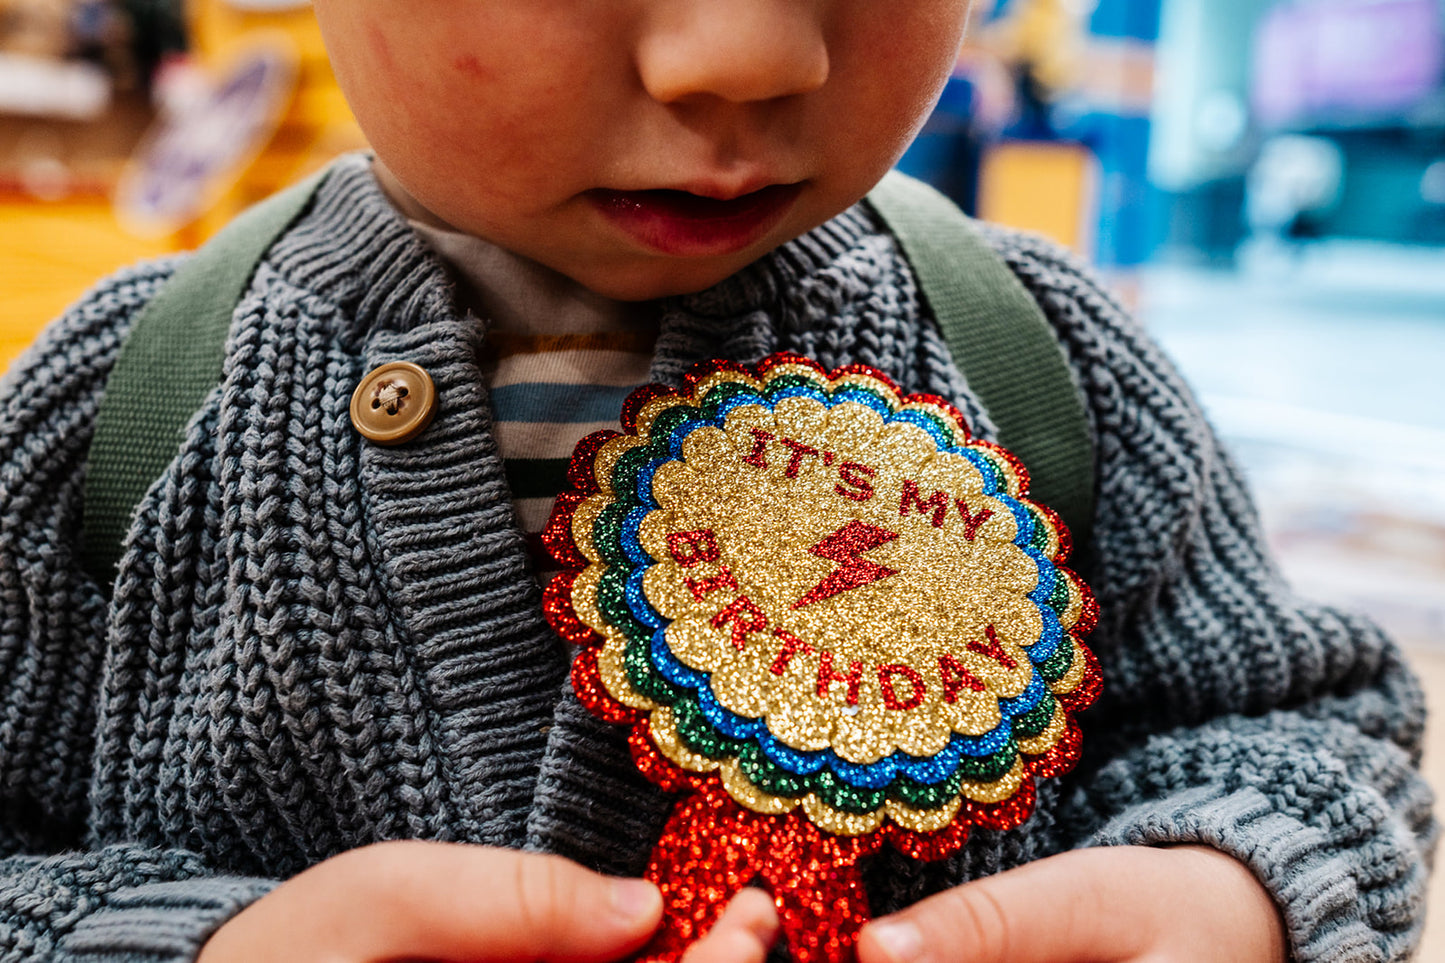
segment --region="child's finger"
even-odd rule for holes
[[[1004,873],[949,889],[902,911],[869,923],[861,934],[858,955],[859,963],[1105,963],[1132,958],[1138,934],[1119,913],[1110,874],[1104,873],[1115,853],[1085,850],[1035,862]]]
[[[1240,960],[1282,963],[1288,953],[1285,923],[1269,894],[1246,866],[1224,852],[1201,846],[1150,847],[1118,846],[1071,851],[948,890],[865,927],[859,942],[858,963],[1122,963],[1128,961],[1188,959],[1197,963],[1233,963]]]
[[[197,963],[268,963],[302,959],[323,959],[346,963],[372,963],[389,960],[463,960],[486,963],[521,960],[590,963],[615,960],[643,946],[655,929],[663,908],[657,887],[643,881],[607,878],[559,857],[464,845],[410,841],[379,844],[348,852],[311,868],[276,889],[222,926],[205,945]]]
[[[684,954],[682,963],[762,963],[776,937],[779,927],[779,919],[772,897],[760,889],[748,888],[739,893],[731,902],[711,930]]]
[[[650,937],[661,915],[662,899],[656,887],[641,880],[607,878],[560,857],[481,847],[445,845],[420,853],[424,860],[406,866],[408,886],[393,886],[394,907],[408,924],[387,927],[401,941],[394,956],[377,954],[377,959],[406,958],[466,959],[481,963],[522,959],[582,961],[614,959],[640,947]]]

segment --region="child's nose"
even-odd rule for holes
[[[644,88],[657,102],[672,103],[700,95],[710,95],[732,102],[763,101],[817,90],[828,79],[829,61],[822,12],[828,5],[820,0],[703,0],[694,2],[656,4],[636,48],[637,66]]]

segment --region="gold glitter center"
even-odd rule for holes
[[[887,424],[866,405],[846,401],[829,408],[808,397],[780,401],[774,410],[749,405],[730,412],[722,428],[700,428],[686,439],[682,460],[660,465],[652,480],[658,505],[640,527],[641,544],[657,562],[644,577],[645,594],[669,621],[666,644],[680,662],[711,675],[711,688],[721,704],[743,717],[762,718],[779,741],[800,750],[832,749],[851,763],[870,764],[898,749],[923,758],[942,750],[954,732],[980,736],[1000,724],[999,699],[1020,695],[1033,671],[1022,648],[1038,640],[1043,621],[1027,594],[1037,586],[1036,563],[1015,544],[1015,517],[1004,504],[983,494],[984,478],[965,456],[940,452],[925,431],[905,423]]]

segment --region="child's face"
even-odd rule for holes
[[[954,60],[966,18],[968,0],[314,0],[337,75],[380,160],[414,199],[445,223],[550,266],[598,293],[622,299],[641,299],[704,289],[854,203],[891,167],[923,121]]]

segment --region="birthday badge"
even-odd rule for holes
[[[582,648],[572,667],[574,690],[593,714],[628,728],[639,771],[665,789],[682,794],[650,859],[647,875],[664,892],[665,920],[644,958],[671,961],[713,924],[731,895],[756,880],[773,894],[794,959],[829,963],[848,960],[869,911],[858,862],[885,844],[924,861],[957,852],[974,825],[1006,830],[1019,826],[1033,811],[1036,781],[1070,770],[1080,752],[1079,714],[1101,691],[1098,664],[1081,641],[1097,619],[1093,595],[1066,566],[1070,537],[1054,512],[1029,500],[1027,472],[1009,451],[971,437],[959,410],[936,396],[904,395],[885,375],[861,365],[827,371],[802,356],[775,355],[752,367],[710,361],[690,371],[680,392],[656,384],[637,390],[624,406],[621,432],[600,432],[579,443],[544,539],[564,571],[547,587],[546,612],[556,631]]]

